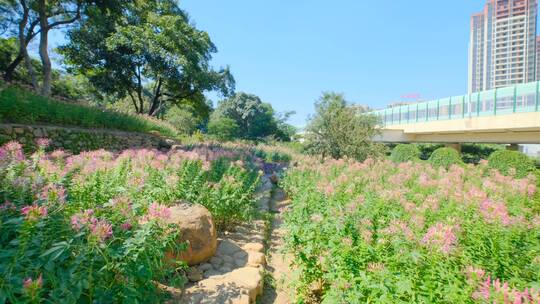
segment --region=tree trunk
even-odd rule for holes
[[[20,51],[19,52],[16,58],[14,59],[6,69],[6,70],[4,74],[4,80],[7,82],[9,82],[13,80],[14,76],[15,69],[16,69],[18,65],[22,62],[24,57]]]
[[[160,78],[159,77],[156,85],[156,89],[154,91],[154,96],[153,96],[149,112],[148,111],[148,115],[153,116],[155,115],[161,106],[160,101],[161,93],[162,79]]]
[[[45,0],[39,0],[38,10],[39,10],[40,27],[41,29],[40,35],[39,52],[41,59],[43,67],[43,81],[42,85],[41,94],[45,96],[49,96],[51,92],[52,70],[51,61],[48,52],[48,36],[49,26],[47,18],[46,7]]]
[[[25,31],[28,21],[29,13],[29,9],[26,4],[25,0],[20,0],[23,8],[23,16],[19,24],[19,53],[24,59],[27,69],[29,75],[31,79],[31,83],[34,89],[37,89],[38,83],[37,85],[37,80],[34,72],[30,57],[28,53],[27,46],[27,39],[25,35]]]

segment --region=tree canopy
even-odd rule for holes
[[[376,116],[366,114],[367,109],[360,106],[355,106],[346,101],[343,95],[331,92],[326,92],[315,104],[316,113],[310,120],[306,129],[306,146],[308,151],[320,154],[324,157],[329,156],[336,159],[344,157],[350,157],[362,161],[369,157],[382,155],[385,146],[372,142],[372,138],[377,134],[376,126],[379,120]]]
[[[240,92],[229,98],[221,101],[215,111],[212,115],[211,120],[217,120],[223,117],[228,118],[233,120],[239,128],[237,136],[243,139],[256,140],[272,136],[276,139],[285,140],[290,140],[291,132],[294,132],[292,126],[286,124],[285,121],[291,113],[286,114],[284,117],[279,117],[269,103],[265,103],[256,95]]]
[[[137,0],[124,5],[121,11],[109,10],[105,12],[101,10],[89,10],[87,19],[82,22],[81,26],[69,33],[70,43],[60,48],[70,70],[87,76],[92,84],[101,92],[120,98],[129,97],[137,113],[156,115],[170,105],[179,104],[187,100],[205,103],[203,92],[216,91],[225,96],[231,95],[234,90],[234,80],[228,68],[215,70],[208,64],[217,49],[206,32],[196,29],[189,21],[187,14],[179,8],[175,1],[170,0],[162,1],[153,0],[147,1]]]

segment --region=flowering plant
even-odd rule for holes
[[[397,164],[393,162],[368,160],[362,163],[350,160],[317,160],[303,157],[297,167],[288,170],[282,184],[293,201],[285,220],[288,233],[286,238],[287,246],[293,257],[293,265],[299,276],[292,282],[300,299],[328,303],[539,303],[540,279],[540,201],[537,191],[537,178],[531,175],[524,178],[505,176],[491,169],[486,162],[473,166],[432,167],[429,163],[413,162]]]
[[[183,282],[183,263],[169,263],[164,252],[178,252],[186,246],[178,243],[178,230],[167,220],[171,215],[170,207],[181,199],[207,206],[221,227],[228,227],[250,218],[253,208],[253,193],[259,176],[240,160],[243,156],[218,149],[181,150],[165,153],[154,150],[127,150],[120,153],[113,153],[102,150],[70,155],[62,151],[44,152],[48,140],[39,140],[40,150],[27,157],[18,143],[10,142],[0,148],[0,303],[19,303],[21,298],[29,302],[75,303],[160,302],[166,294],[159,289],[157,283]]]

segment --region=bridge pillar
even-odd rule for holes
[[[461,153],[462,147],[460,143],[449,143],[445,144],[446,147],[454,149],[460,153]]]
[[[510,144],[506,146],[506,150],[515,151],[519,151],[519,145],[517,144]]]

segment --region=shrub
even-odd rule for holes
[[[311,117],[305,131],[305,142],[306,152],[336,159],[347,157],[362,161],[368,158],[376,158],[385,155],[386,150],[385,146],[372,140],[379,132],[376,125],[379,123],[379,118],[374,115],[369,114],[365,108],[353,105],[346,100],[342,94],[330,93],[323,93],[322,97],[315,103],[315,115]]]
[[[536,169],[534,161],[524,154],[517,151],[502,150],[494,152],[488,159],[489,165],[490,168],[498,170],[504,175],[508,175],[511,173],[511,169],[514,169],[516,177],[525,177]]]
[[[208,133],[213,136],[214,136],[219,140],[224,141],[233,140],[237,135],[239,131],[239,127],[235,120],[229,118],[216,116],[212,115],[212,116],[208,124]]]
[[[459,165],[464,164],[460,156],[459,152],[454,149],[450,148],[439,148],[432,153],[429,159],[429,161],[433,166],[438,167],[443,167],[448,170],[452,165]]]
[[[416,145],[412,144],[398,144],[392,151],[391,156],[391,160],[397,163],[402,163],[410,161],[415,161],[420,160],[420,151]]]
[[[537,303],[540,299],[538,283],[540,279],[540,219],[535,180],[485,174],[484,166],[451,167],[449,171],[440,170],[422,162],[396,164],[389,161],[367,161],[363,163],[346,160],[320,162],[320,160],[303,157],[298,166],[289,168],[281,182],[291,200],[285,215],[286,246],[297,274],[290,282],[296,292],[297,302],[327,303]]]
[[[462,156],[462,160],[466,163],[478,164],[482,159],[488,159],[489,156],[496,151],[503,149],[502,145],[488,144],[463,144],[461,151]]]
[[[72,126],[86,128],[97,128],[110,129],[133,132],[151,133],[156,132],[163,136],[172,137],[176,137],[177,133],[176,129],[165,122],[152,118],[139,115],[132,115],[111,111],[107,111],[85,105],[65,103],[46,98],[12,86],[0,92],[0,121],[8,123],[33,124],[48,124],[66,126]]]
[[[221,229],[249,219],[254,209],[254,192],[259,176],[242,161],[230,161],[241,159],[244,155],[219,149],[195,149],[191,151],[177,151],[166,154],[155,150],[127,150],[119,154],[99,150],[71,156],[59,150],[46,155],[42,149],[28,158],[22,152],[22,148],[18,143],[10,142],[0,148],[0,267],[0,303],[162,303],[164,296],[155,282],[182,285],[183,277],[178,275],[183,267],[182,263],[165,263],[165,252],[182,250],[183,246],[176,243],[178,233],[174,226],[167,224],[171,205],[182,199],[207,206]]]

